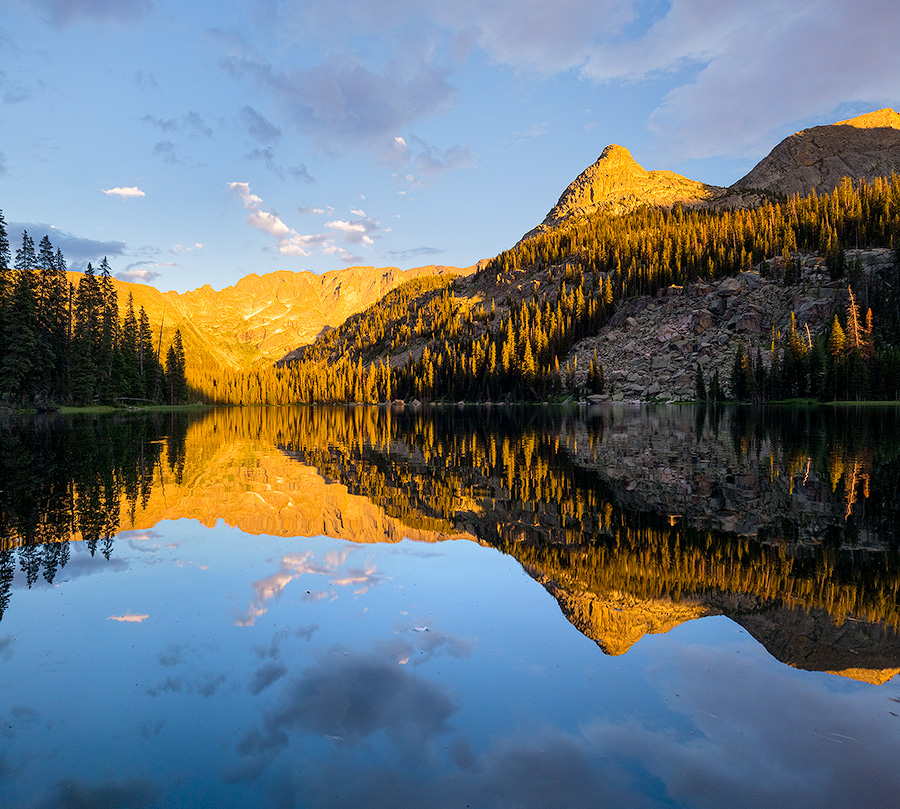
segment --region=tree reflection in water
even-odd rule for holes
[[[787,664],[882,681],[900,667],[897,533],[900,522],[900,418],[895,408],[603,408],[575,409],[508,407],[406,409],[298,407],[222,409],[202,413],[6,419],[0,433],[0,615],[8,606],[17,566],[30,588],[41,575],[50,584],[69,559],[70,541],[80,541],[109,559],[119,530],[152,527],[158,520],[189,516],[210,525],[220,518],[251,533],[313,536],[329,526],[326,510],[342,509],[344,525],[352,524],[351,511],[365,508],[379,528],[370,536],[355,530],[345,537],[359,541],[467,537],[511,555],[556,598],[568,620],[610,654],[623,653],[646,632],[661,632],[695,616],[725,614],[737,621]],[[312,490],[332,496],[327,507]]]

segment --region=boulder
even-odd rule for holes
[[[744,282],[741,276],[725,278],[719,285],[717,290],[717,294],[722,297],[732,296],[744,289]]]

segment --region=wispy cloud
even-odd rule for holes
[[[244,55],[230,55],[222,61],[223,68],[235,78],[248,77],[273,98],[287,120],[331,149],[338,145],[370,148],[374,138],[381,142],[408,125],[443,108],[455,92],[447,80],[446,71],[432,63],[426,54],[409,50],[402,61],[391,60],[372,69],[354,56],[344,53],[331,54],[319,64],[311,67],[288,65],[277,67],[261,58]]]
[[[389,251],[384,255],[392,260],[406,260],[406,259],[440,255],[446,252],[445,250],[433,247],[421,246],[422,247],[413,248],[406,250],[395,250]]]
[[[293,179],[307,183],[311,183],[315,182],[315,178],[310,174],[305,164],[301,164],[298,166],[290,166],[286,167],[279,164],[276,158],[274,150],[270,145],[262,148],[256,148],[246,155],[247,159],[252,160],[262,160],[269,171],[276,175],[279,179],[284,180],[289,176]]]
[[[240,626],[253,625],[257,617],[266,613],[268,609],[267,603],[273,599],[277,600],[288,585],[297,578],[304,575],[317,575],[329,577],[329,583],[334,587],[354,585],[364,585],[356,593],[363,593],[367,588],[381,583],[383,577],[377,571],[373,563],[368,563],[362,568],[346,566],[348,555],[347,551],[329,553],[319,562],[312,553],[308,551],[302,554],[289,554],[282,557],[280,569],[273,574],[253,583],[254,597],[247,611],[236,618],[236,624]]]
[[[250,136],[260,143],[267,144],[277,143],[282,138],[282,130],[251,106],[245,105],[239,113],[239,120]]]
[[[453,71],[479,51],[492,65],[513,68],[522,78],[570,74],[594,83],[670,88],[646,121],[669,158],[702,157],[719,154],[742,155],[770,143],[774,132],[831,114],[844,105],[900,104],[897,78],[900,73],[900,24],[894,0],[758,0],[671,0],[662,4],[635,0],[502,0],[486,3],[481,0],[395,0],[388,5],[356,0],[327,5],[315,0],[279,8],[278,23],[317,37],[324,55],[314,67],[272,63],[246,49],[233,51],[223,64],[233,75],[252,77],[294,124],[326,142],[380,149],[399,158],[404,150],[395,133],[441,111],[454,99]],[[426,177],[422,170],[403,164],[397,179]],[[361,57],[353,45],[360,36],[378,42]]]
[[[146,195],[143,190],[136,186],[130,187],[115,187],[107,189],[101,189],[105,195],[118,197],[121,199],[129,199],[145,197]]]
[[[112,620],[127,623],[141,623],[149,617],[149,614],[141,614],[128,613],[121,615],[114,615],[108,616],[107,620]]]
[[[392,174],[392,180],[410,189],[422,188],[431,185],[431,178],[459,169],[472,167],[477,163],[468,146],[457,144],[444,149],[432,145],[412,134],[408,139],[401,136],[395,136],[384,153],[385,161],[400,169]]]
[[[152,149],[153,154],[161,159],[165,163],[169,165],[174,165],[183,162],[178,154],[178,149],[172,141],[164,140],[156,143]]]
[[[144,260],[128,264],[125,269],[114,273],[114,277],[120,280],[128,282],[149,284],[160,277],[161,273],[157,271],[158,263],[154,261]]]
[[[154,73],[141,69],[139,69],[134,72],[134,78],[135,82],[140,89],[158,91],[160,88]]]
[[[192,252],[204,249],[205,245],[201,242],[197,242],[192,245],[173,244],[169,251],[175,255],[179,255],[184,252]]]

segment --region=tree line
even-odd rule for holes
[[[156,340],[148,317],[142,306],[136,314],[131,295],[124,307],[120,306],[109,263],[104,256],[96,270],[90,262],[76,285],[69,283],[64,255],[45,234],[37,246],[26,230],[13,260],[2,211],[0,213],[0,403],[10,407],[34,406],[51,409],[61,404],[110,404],[121,401],[181,404],[188,402],[189,390],[185,373],[185,351],[179,331],[162,358],[161,332]]]

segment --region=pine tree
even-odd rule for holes
[[[180,330],[176,330],[172,345],[168,348],[165,371],[169,395],[169,403],[174,405],[179,404],[186,404],[188,400],[188,386],[185,373],[185,354]]]
[[[11,268],[12,261],[6,225],[2,210],[0,210],[0,275],[3,275],[2,271]]]
[[[99,336],[96,359],[98,371],[100,375],[99,394],[102,401],[109,403],[122,393],[124,387],[122,357],[118,356],[119,330],[119,319],[117,293],[111,279],[111,268],[105,256],[100,263],[99,289],[100,297],[99,324]]]
[[[708,396],[702,366],[698,363],[696,367],[695,376],[695,396],[697,401],[704,402],[707,400]]]
[[[102,303],[99,285],[90,262],[79,281],[73,304],[73,327],[72,334],[70,395],[74,402],[84,405],[90,403],[99,392],[97,383],[99,371],[98,361],[100,338],[100,322]]]
[[[121,331],[119,349],[122,360],[122,389],[123,395],[129,398],[143,398],[143,393],[140,388],[141,379],[139,367],[138,352],[138,325],[133,306],[133,296],[130,292]]]
[[[12,262],[5,221],[2,211],[0,211],[0,357],[5,356],[5,324],[7,309],[7,298],[11,288],[10,270]]]
[[[138,364],[140,379],[140,397],[154,401],[157,384],[158,365],[153,350],[153,339],[149,319],[143,307],[140,307],[138,319]]]
[[[36,347],[35,328],[35,308],[33,292],[28,282],[29,272],[18,272],[11,296],[10,304],[4,323],[3,343],[5,351],[0,363],[0,392],[8,395],[10,403],[24,404],[32,393],[32,372]]]
[[[36,259],[34,243],[27,231],[23,231],[22,244],[16,253],[15,264],[15,269],[20,272],[33,270],[36,266]]]

